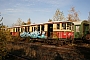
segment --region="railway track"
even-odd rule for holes
[[[11,59],[15,58],[15,60],[32,60],[32,58],[24,57],[26,56],[21,56],[9,53],[8,54],[6,58],[7,59],[13,58]]]
[[[83,45],[87,45],[89,44],[80,43],[73,45],[70,44],[70,45],[57,46],[44,43],[36,42],[32,43],[22,42],[15,42],[11,44],[13,44],[13,47],[11,48],[14,48],[14,46],[18,46],[22,49],[23,48],[25,48],[25,50],[27,53],[26,49],[27,50],[29,51],[29,54],[34,51],[34,54],[35,53],[43,57],[44,56],[48,56],[53,58],[52,55],[53,54],[56,52],[60,53],[64,59],[64,57],[65,57],[69,59],[72,57],[69,58],[69,55],[73,57],[75,58],[76,55],[76,57],[80,57],[81,56],[76,54],[80,53],[81,54],[80,51],[82,50],[84,50],[80,48],[85,46]],[[32,60],[33,58],[31,58],[33,57],[29,58],[25,56],[20,56],[12,54],[8,54],[11,56],[13,56],[17,58],[17,60]],[[73,46],[76,46],[81,49],[79,52],[78,48],[77,50],[76,47]],[[36,55],[35,56],[38,58],[41,58],[39,57]],[[80,59],[82,60],[81,57]],[[32,49],[33,51],[31,51]],[[55,56],[54,54],[53,56]],[[8,44],[9,44],[9,43],[8,42]],[[89,45],[90,47],[90,44]],[[29,47],[29,50],[28,49]],[[46,52],[48,53],[45,53]],[[51,53],[51,54],[50,55],[50,53]],[[67,54],[67,55],[66,56],[66,54]],[[31,56],[31,55],[30,54],[30,56]],[[82,54],[82,56],[83,56],[83,55]],[[36,58],[34,58],[34,59],[35,59]],[[47,59],[48,59],[48,58],[47,57]],[[42,60],[43,59],[41,59],[41,60]],[[66,58],[66,60],[67,60],[67,59]],[[72,60],[72,59],[71,58],[71,60]],[[73,55],[74,55],[74,56],[73,56]]]
[[[34,45],[35,46],[39,46],[51,48],[64,49],[68,50],[74,50],[70,48],[70,49],[68,48],[73,45],[75,46],[79,45],[80,46],[84,44],[80,41],[76,42],[78,43],[70,44],[62,44],[64,45],[60,44],[62,45],[51,44],[39,42],[26,42],[22,41],[24,42],[10,42],[7,44],[11,43],[15,45],[25,45],[30,46]]]

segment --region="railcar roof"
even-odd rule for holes
[[[74,25],[80,25],[82,21],[77,21],[72,23],[74,23]]]
[[[22,27],[20,26],[13,26],[16,27]]]
[[[51,22],[47,22],[41,23],[37,23],[25,25],[17,26],[13,26],[16,27],[27,26],[38,25],[48,24],[57,23],[69,22],[72,22],[70,21],[53,21]]]
[[[50,22],[46,22],[43,24],[55,23],[59,23],[68,22],[72,22],[70,21],[54,21]]]
[[[34,24],[29,24],[32,25],[43,25],[43,23],[36,23]]]
[[[26,25],[20,25],[23,26],[30,26],[30,24]]]

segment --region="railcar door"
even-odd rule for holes
[[[53,34],[53,24],[48,24],[48,37],[52,38]]]

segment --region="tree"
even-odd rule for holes
[[[15,26],[14,22],[11,27],[14,27]]]
[[[3,26],[2,22],[0,25],[0,60],[2,60],[2,56],[5,56],[6,54],[6,34],[7,36],[6,32],[3,31],[3,28],[6,26]],[[0,23],[2,21],[3,17],[0,19]],[[0,14],[0,16],[1,16],[1,15]]]
[[[3,18],[3,16],[0,21],[1,22]]]
[[[23,20],[22,25],[26,25],[26,24]]]
[[[27,21],[27,24],[31,24],[31,22],[30,17]]]
[[[18,26],[22,25],[22,21],[19,17],[15,25],[19,25]]]
[[[61,12],[57,9],[53,18],[53,21],[60,21],[65,20],[64,16],[63,11]]]
[[[48,22],[52,22],[51,18],[50,20],[49,18]]]
[[[4,25],[2,24],[4,23],[0,23],[0,28]],[[0,22],[2,22],[3,18],[3,16],[0,20]],[[1,12],[0,15],[1,17]]]
[[[69,12],[68,17],[67,16],[68,21],[73,21],[71,22],[79,21],[79,17],[78,12],[75,11],[75,7],[72,7]]]
[[[3,17],[0,19],[0,23],[2,21]],[[1,13],[0,11],[0,15],[1,17]]]

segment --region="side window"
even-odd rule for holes
[[[66,23],[62,23],[63,30],[64,29],[66,29]]]
[[[34,26],[34,32],[36,28]]]
[[[18,32],[17,28],[16,27],[16,32]]]
[[[25,32],[27,32],[27,28],[25,26]]]
[[[27,29],[28,27],[28,33],[30,28],[28,25]]]
[[[67,30],[71,30],[71,23],[69,21],[67,24]]]
[[[42,25],[41,30],[45,31],[44,30],[44,25]]]
[[[20,29],[18,26],[18,29],[17,27],[19,33]]]
[[[37,30],[40,31],[40,26],[39,24]]]
[[[60,24],[57,24],[57,29],[60,29]]]
[[[33,26],[32,28],[32,33],[33,31]]]
[[[21,28],[21,32],[23,32],[23,28]]]
[[[80,26],[76,26],[76,32],[80,32],[79,27],[80,29]]]
[[[13,32],[15,32],[15,28],[13,28]]]

